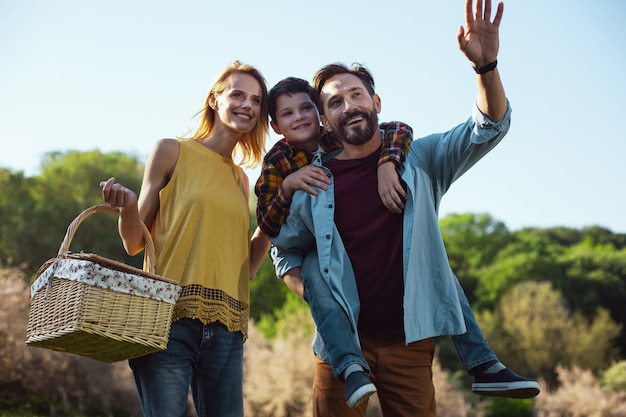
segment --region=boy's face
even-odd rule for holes
[[[276,133],[285,137],[289,143],[313,152],[317,149],[319,141],[320,125],[320,118],[318,110],[316,106],[307,93],[302,92],[298,92],[291,95],[285,94],[280,95],[277,99],[276,119],[269,122]]]

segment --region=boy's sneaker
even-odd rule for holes
[[[494,373],[483,373],[475,376],[472,386],[472,391],[478,395],[514,398],[531,398],[537,396],[540,391],[540,387],[538,383],[531,379],[520,376],[505,367]]]
[[[349,374],[345,382],[345,399],[348,405],[352,408],[354,408],[367,399],[376,392],[376,388],[364,371],[357,371]]]

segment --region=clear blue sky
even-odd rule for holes
[[[235,58],[259,67],[270,86],[287,75],[310,79],[318,68],[330,62],[361,62],[372,70],[382,102],[381,120],[401,120],[411,125],[417,137],[447,129],[467,119],[476,94],[473,71],[456,46],[455,33],[464,20],[464,0],[421,1],[321,0],[309,2],[268,1],[150,0],[0,0],[0,136],[2,143],[0,166],[31,175],[37,174],[42,155],[50,151],[82,150],[121,151],[145,159],[157,138],[182,136],[193,124],[192,116],[200,109],[214,76]],[[514,230],[529,226],[537,227],[598,225],[626,234],[626,170],[623,162],[626,156],[626,3],[622,0],[558,0],[542,2],[507,0],[501,30],[500,70],[513,110],[513,124],[507,139],[455,184],[444,199],[441,216],[451,212],[488,213]],[[248,170],[251,181],[255,181],[259,170]],[[277,138],[271,135],[268,148]]]

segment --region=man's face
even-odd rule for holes
[[[358,146],[367,143],[378,129],[378,120],[377,115],[380,111],[380,100],[377,95],[371,96],[360,79],[352,74],[339,74],[329,79],[324,85],[321,92],[321,100],[325,113],[322,117],[322,122],[326,130],[333,133],[342,143]]]

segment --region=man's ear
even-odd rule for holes
[[[270,125],[275,133],[279,135],[282,135],[282,133],[276,122],[272,120],[271,122],[270,120]]]
[[[377,94],[375,94],[372,96],[377,114],[380,114],[381,110],[381,100],[379,95]]]
[[[332,129],[327,119],[324,115],[320,115],[320,120],[322,124],[322,125],[327,132],[332,132]]]

